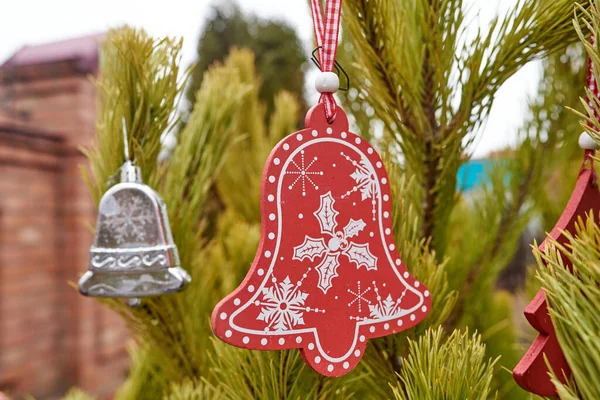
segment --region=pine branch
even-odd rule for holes
[[[435,73],[431,58],[430,47],[426,46],[423,61],[422,72],[423,76],[424,88],[422,107],[426,116],[427,130],[425,137],[424,162],[425,170],[424,194],[423,207],[423,220],[422,237],[427,239],[432,237],[435,229],[435,210],[437,199],[436,184],[438,179],[440,158],[436,147],[436,143],[439,139],[440,129],[436,117],[435,88],[434,75]],[[430,11],[428,21],[429,29],[432,29],[435,24],[435,17],[438,10],[434,6],[435,1],[429,0],[429,7]]]
[[[464,334],[456,330],[445,342],[442,328],[435,330],[429,330],[417,342],[411,341],[410,346],[410,352],[404,363],[400,377],[403,384],[402,388],[395,386],[393,388],[395,398],[399,400],[426,399],[487,399],[492,397],[491,388],[493,365],[498,361],[486,360],[485,347],[477,333],[470,338],[467,330]]]
[[[97,205],[102,194],[111,186],[117,183],[118,170],[125,160],[122,121],[126,121],[129,148],[132,158],[142,170],[144,181],[152,186],[156,186],[160,178],[157,168],[162,134],[172,128],[175,121],[172,118],[186,78],[178,82],[179,68],[178,62],[183,41],[170,38],[156,40],[148,36],[144,31],[125,27],[118,30],[111,30],[108,34],[101,51],[100,69],[102,73],[97,81],[99,104],[99,116],[96,128],[97,144],[93,147],[83,151],[90,160],[90,169],[84,171],[84,177],[92,190],[93,197]]]
[[[205,382],[196,382],[189,380],[184,381],[184,382],[172,385],[168,394],[164,398],[164,400],[226,400],[227,398],[222,392]]]
[[[600,397],[600,388],[598,384],[600,377],[600,347],[596,341],[597,334],[600,330],[600,289],[598,285],[600,278],[600,228],[597,222],[598,214],[591,209],[584,219],[580,216],[575,227],[575,232],[562,232],[566,242],[563,246],[551,238],[543,253],[536,247],[534,251],[539,268],[537,275],[545,292],[550,314],[558,340],[572,373],[572,380],[564,385],[558,378],[559,371],[552,371],[552,378],[561,399],[592,399]],[[586,10],[580,5],[577,9],[575,25],[578,35],[594,65],[593,73],[596,80],[600,77],[598,71],[599,51],[597,45],[591,43],[579,25],[583,25],[597,39],[600,32],[600,2],[594,0],[592,9]],[[588,89],[585,94],[592,100],[592,107],[588,106],[585,99],[580,99],[588,115],[577,112],[582,117],[581,126],[599,143],[598,131],[599,123],[597,116],[599,102],[594,93]],[[564,268],[567,261],[571,268]]]
[[[460,318],[462,317],[465,311],[465,304],[472,300],[473,296],[472,292],[474,283],[478,281],[483,270],[489,267],[490,261],[496,259],[499,253],[502,249],[505,241],[513,224],[518,221],[517,218],[523,207],[531,189],[534,171],[538,170],[536,163],[532,162],[527,168],[525,174],[520,181],[518,185],[516,200],[512,202],[508,208],[503,211],[500,220],[493,244],[491,249],[482,253],[477,261],[470,269],[466,279],[461,288],[461,294],[454,309],[449,317],[443,324],[446,331],[451,332],[456,329]]]
[[[78,389],[75,388],[70,390],[69,391],[62,399],[63,400],[94,400],[94,398],[93,397]]]
[[[354,43],[357,44],[356,49],[361,60],[369,60],[369,65],[357,65],[356,70],[368,75],[373,85],[377,84],[384,89],[380,93],[382,97],[377,103],[382,107],[374,107],[376,115],[388,125],[395,124],[398,128],[406,126],[406,134],[415,134],[421,130],[415,125],[415,120],[407,106],[405,97],[401,89],[409,86],[397,72],[393,61],[397,55],[393,54],[393,47],[384,45],[381,39],[382,30],[381,21],[375,15],[381,16],[388,15],[391,7],[380,1],[371,2],[364,0],[344,2],[350,11],[344,14]],[[397,22],[398,15],[389,16],[389,21]],[[358,34],[363,39],[357,43],[356,38]]]
[[[449,232],[445,227],[455,202],[455,174],[462,161],[458,157],[474,137],[464,139],[486,119],[496,92],[503,83],[525,63],[563,48],[575,40],[570,23],[573,0],[562,0],[541,4],[532,0],[523,0],[505,17],[494,20],[489,33],[485,36],[480,33],[469,43],[465,43],[464,4],[461,0],[439,2],[426,0],[396,3],[383,0],[349,0],[344,3],[349,11],[345,15],[352,43],[363,66],[357,68],[362,89],[368,94],[363,97],[372,107],[402,148],[407,172],[416,175],[424,189],[421,205],[422,236],[432,238],[432,247],[443,257]],[[422,60],[417,66],[411,60]],[[451,105],[460,97],[457,107]],[[464,43],[459,50],[458,43]]]
[[[103,54],[108,69],[101,71],[99,84],[104,94],[98,132],[99,147],[87,151],[96,183],[90,187],[100,196],[107,188],[102,183],[123,163],[122,148],[121,115],[125,109],[134,114],[128,129],[135,159],[145,173],[145,181],[162,195],[168,210],[173,234],[183,266],[192,276],[192,282],[187,290],[178,294],[144,299],[140,307],[132,309],[117,300],[103,301],[121,315],[141,346],[139,352],[152,347],[152,357],[133,359],[147,366],[131,379],[158,381],[151,374],[159,374],[163,379],[157,390],[167,391],[167,383],[193,379],[208,373],[207,360],[210,346],[208,316],[221,294],[218,285],[221,269],[206,267],[206,258],[211,248],[201,237],[203,222],[202,210],[211,186],[223,163],[224,154],[231,143],[232,134],[237,126],[237,112],[253,88],[253,84],[242,82],[242,69],[232,66],[217,66],[208,72],[197,95],[198,100],[185,127],[177,136],[178,144],[166,162],[159,163],[160,139],[167,128],[176,103],[175,99],[181,95],[183,84],[173,85],[172,77],[177,75],[181,42],[168,39],[156,40],[139,31],[127,28],[109,33]],[[137,398],[136,390],[143,390],[144,385],[131,384],[123,396]],[[189,315],[192,308],[199,314]]]
[[[556,376],[553,380],[562,398],[593,399],[600,397],[600,388],[598,384],[600,377],[600,346],[596,340],[600,327],[600,289],[597,284],[600,279],[600,228],[596,222],[597,215],[590,215],[584,220],[580,218],[575,233],[563,232],[568,242],[563,246],[553,240],[543,253],[536,249],[535,254],[539,266],[538,277],[546,294],[550,313],[560,345],[571,369],[574,380],[568,385],[561,384]],[[564,267],[563,256],[572,263],[572,272]],[[554,371],[556,375],[561,372]]]

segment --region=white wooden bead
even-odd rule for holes
[[[338,90],[339,86],[339,77],[333,72],[320,72],[317,76],[315,80],[315,86],[316,90],[320,93],[334,93]]]
[[[580,148],[587,150],[596,150],[600,148],[598,145],[591,137],[587,132],[583,132],[579,137],[578,143],[579,143]]]

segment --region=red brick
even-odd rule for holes
[[[0,387],[11,387],[18,397],[27,392],[43,398],[60,395],[69,386],[79,386],[101,397],[110,395],[124,378],[128,363],[125,345],[128,336],[124,325],[118,316],[93,300],[81,297],[67,282],[76,281],[86,268],[92,235],[88,228],[94,224],[96,211],[87,187],[81,177],[80,166],[87,161],[77,146],[89,146],[94,142],[96,109],[96,98],[93,84],[65,62],[51,65],[24,68],[17,81],[6,87],[0,81],[0,96],[10,99],[0,107]],[[1,126],[8,123],[17,127],[4,133]]]

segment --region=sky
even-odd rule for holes
[[[40,44],[74,37],[103,32],[112,27],[127,24],[146,29],[151,34],[157,36],[182,36],[184,40],[182,63],[188,64],[194,61],[197,41],[204,21],[210,10],[211,5],[218,4],[219,0],[105,0],[98,2],[75,0],[19,0],[2,3],[0,18],[0,65],[21,47],[28,44]],[[482,158],[491,151],[516,143],[516,132],[525,117],[527,98],[535,93],[540,70],[539,64],[533,63],[524,67],[503,86],[498,94],[490,116],[483,129],[482,135],[471,150],[476,158]],[[263,17],[283,20],[295,28],[307,51],[307,58],[312,45],[312,24],[307,0],[237,0],[243,11]],[[471,0],[476,11],[480,9],[478,19],[483,26],[497,12],[503,12],[513,6],[518,0]],[[312,84],[308,83],[309,98],[314,100],[317,96],[311,96]]]

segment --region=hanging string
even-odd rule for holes
[[[125,161],[131,161],[130,158],[128,142],[128,137],[126,120],[124,116],[122,119],[122,131],[124,142],[124,149]]]
[[[320,0],[311,0],[311,8],[316,42],[319,49],[319,59],[322,72],[331,72],[333,71],[338,43],[341,12],[342,0],[325,0],[325,16],[323,17]],[[337,109],[337,104],[332,93],[322,93],[319,102],[325,104],[326,117],[328,122],[332,122],[335,118]]]

